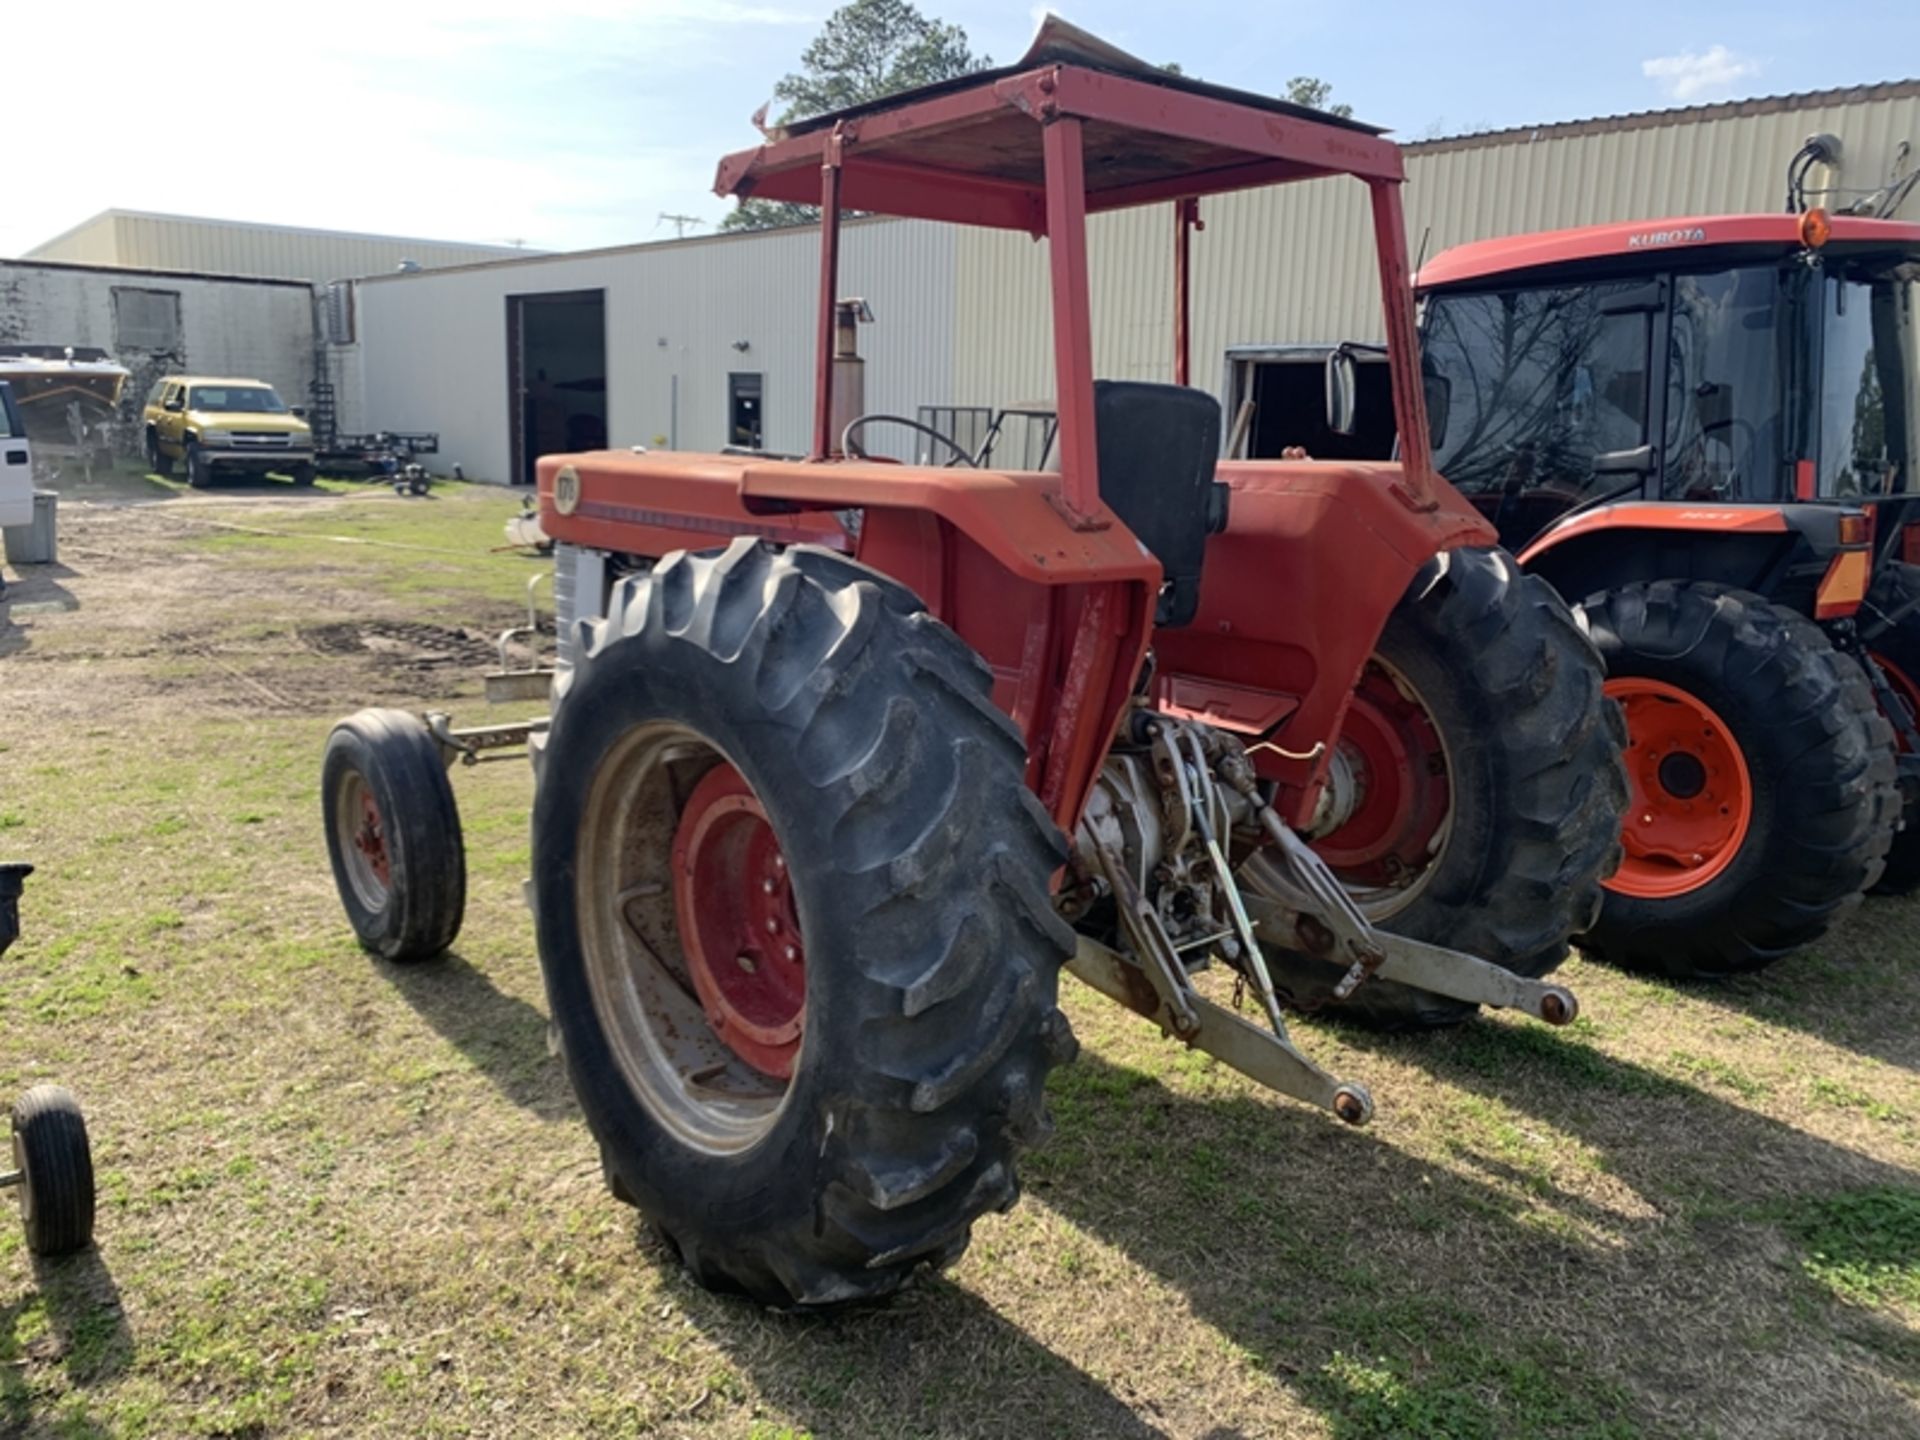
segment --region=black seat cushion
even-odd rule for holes
[[[1219,403],[1209,394],[1189,387],[1141,382],[1102,380],[1094,382],[1095,420],[1100,493],[1105,502],[1161,562],[1165,575],[1155,624],[1165,627],[1187,625],[1196,613],[1207,536],[1225,527],[1228,489],[1214,480],[1223,422]]]

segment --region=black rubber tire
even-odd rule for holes
[[[207,488],[212,483],[212,470],[197,442],[188,440],[184,448],[184,467],[187,484],[192,488]]]
[[[313,485],[317,477],[317,468],[311,464],[296,465],[289,473],[289,478],[296,487],[309,487]]]
[[[1600,906],[1601,883],[1618,864],[1620,821],[1627,793],[1619,709],[1604,698],[1602,662],[1564,601],[1544,580],[1522,573],[1504,549],[1471,548],[1445,552],[1423,566],[1383,630],[1377,654],[1414,688],[1441,734],[1450,761],[1453,827],[1433,870],[1411,902],[1375,921],[1389,931],[1470,953],[1532,978],[1546,975],[1567,956],[1570,937],[1590,925]],[[1270,950],[1276,982],[1290,1003],[1309,1010],[1325,1007],[1383,1029],[1427,1028],[1460,1023],[1479,1007],[1395,982],[1368,981],[1343,1003],[1331,996],[1345,969],[1292,951]]]
[[[336,888],[352,927],[364,948],[394,963],[416,961],[442,954],[458,935],[464,915],[466,872],[461,824],[452,786],[438,746],[424,722],[410,713],[389,709],[365,709],[339,722],[328,737],[322,771],[322,815]],[[372,904],[361,895],[350,875],[337,816],[342,792],[356,773],[371,787],[386,845],[390,879],[383,904]]]
[[[95,1182],[89,1138],[77,1100],[66,1087],[39,1084],[16,1099],[11,1116],[14,1159],[23,1176],[19,1189],[27,1246],[37,1255],[54,1256],[80,1250],[91,1242],[96,1208]]]
[[[174,472],[174,461],[160,449],[157,434],[149,429],[146,439],[147,460],[151,471],[162,478],[171,478]]]
[[[1751,593],[1711,582],[1660,581],[1630,585],[1589,597],[1581,607],[1611,676],[1636,676],[1663,681],[1699,698],[1720,717],[1742,749],[1752,785],[1752,818],[1742,847],[1724,871],[1689,894],[1653,899],[1610,892],[1582,948],[1621,966],[1678,979],[1711,980],[1758,970],[1823,935],[1879,879],[1898,814],[1890,727],[1875,705],[1868,679],[1856,660],[1838,651],[1813,621]]]
[[[1914,683],[1920,685],[1920,566],[1891,561],[1882,565],[1857,620],[1860,640],[1870,653],[1884,657]],[[1906,895],[1920,888],[1920,776],[1915,776],[1909,764],[1900,775],[1902,826],[1893,840],[1882,875],[1869,893],[1886,896]]]
[[[607,619],[580,623],[576,667],[557,684],[552,730],[537,750],[532,843],[538,944],[561,1052],[615,1194],[640,1208],[701,1284],[783,1308],[831,1305],[888,1295],[920,1267],[948,1265],[964,1251],[976,1218],[1015,1202],[1014,1149],[1046,1133],[1045,1074],[1076,1048],[1056,1003],[1058,973],[1075,940],[1049,901],[1049,877],[1065,858],[1064,840],[1024,783],[1025,750],[1018,730],[992,703],[985,664],[897,582],[826,550],[739,540],[718,555],[673,554],[615,589]],[[808,954],[804,1038],[782,1108],[766,1133],[732,1154],[707,1153],[681,1140],[630,1087],[593,1001],[575,896],[585,810],[597,770],[632,727],[665,720],[695,731],[731,760],[761,800],[787,859]]]

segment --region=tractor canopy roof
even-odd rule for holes
[[[718,194],[815,204],[822,200],[822,165],[837,151],[842,167],[841,202],[847,209],[1045,233],[1046,188],[1041,130],[1051,120],[1072,117],[1083,121],[1086,207],[1093,212],[1335,174],[1396,181],[1404,177],[1400,153],[1378,128],[1270,97],[1212,85],[1150,65],[1050,15],[1021,61],[764,131],[765,144],[724,158],[714,186]]]
[[[1512,236],[1459,245],[1443,251],[1419,270],[1415,282],[1420,293],[1571,268],[1606,274],[1673,263],[1676,251],[1689,263],[1731,258],[1727,252],[1794,252],[1808,246],[1807,226],[1815,214],[1782,213],[1727,215],[1614,223]],[[1920,250],[1920,224],[1857,216],[1821,214],[1829,233],[1820,244],[1837,249]]]

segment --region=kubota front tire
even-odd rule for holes
[[[1908,722],[1920,727],[1920,566],[1890,561],[1881,567],[1858,618],[1860,640],[1879,666],[1891,690],[1893,702],[1904,709]],[[1883,874],[1871,892],[1878,895],[1905,895],[1920,887],[1920,775],[1915,775],[1915,754],[1903,732],[1896,725],[1894,737],[1902,802],[1903,827],[1894,838]]]
[[[1600,904],[1600,883],[1618,861],[1618,829],[1626,792],[1616,714],[1603,697],[1601,661],[1560,597],[1541,579],[1523,574],[1504,550],[1475,548],[1441,553],[1424,565],[1391,617],[1360,684],[1340,741],[1363,797],[1348,820],[1313,843],[1374,923],[1390,931],[1458,949],[1535,978],[1550,972],[1567,956],[1569,937],[1590,924]],[[1394,982],[1373,980],[1332,1009],[1387,1029],[1459,1024],[1478,1007]],[[1277,982],[1291,1002],[1309,1010],[1328,1005],[1344,969],[1291,951],[1273,951]]]
[[[675,554],[614,590],[607,619],[581,624],[577,665],[557,683],[552,730],[537,750],[533,838],[536,920],[543,973],[566,1067],[616,1195],[638,1206],[701,1283],[781,1307],[826,1305],[887,1295],[920,1266],[949,1264],[966,1246],[974,1220],[1015,1201],[1014,1150],[1043,1132],[1045,1073],[1074,1048],[1056,1001],[1058,972],[1075,941],[1047,894],[1065,842],[1025,785],[1021,735],[992,703],[986,666],[902,586],[845,558],[810,546],[784,550],[742,539],[718,555]]]
[[[1714,583],[1669,581],[1629,585],[1590,597],[1581,607],[1608,668],[1608,689],[1626,710],[1631,804],[1623,834],[1626,855],[1583,947],[1622,966],[1682,979],[1716,979],[1761,968],[1824,934],[1880,878],[1897,811],[1890,728],[1876,706],[1864,671],[1807,618],[1745,591]]]

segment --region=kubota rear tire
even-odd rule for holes
[[[1758,969],[1823,935],[1880,878],[1897,813],[1891,734],[1860,665],[1834,648],[1814,622],[1751,593],[1714,583],[1667,581],[1629,585],[1591,597],[1581,606],[1608,668],[1608,688],[1626,708],[1632,800],[1623,834],[1626,855],[1583,947],[1622,966],[1684,979],[1715,979]]]
[[[615,1193],[643,1211],[700,1283],[782,1307],[828,1305],[889,1294],[919,1267],[957,1259],[978,1216],[1015,1201],[1014,1150],[1043,1133],[1045,1073],[1074,1048],[1056,1001],[1058,972],[1075,942],[1047,893],[1065,842],[1026,786],[1021,735],[991,701],[989,672],[969,648],[895,581],[825,550],[740,540],[718,555],[674,554],[615,589],[606,619],[581,623],[576,666],[556,683],[552,730],[536,751],[533,858],[539,951],[564,1061]]]
[[[1590,924],[1600,904],[1600,883],[1618,861],[1618,830],[1626,793],[1616,712],[1602,697],[1602,663],[1561,598],[1541,579],[1523,574],[1503,549],[1445,551],[1422,568],[1391,617],[1359,688],[1341,739],[1367,796],[1346,823],[1314,844],[1376,925],[1397,933],[1458,949],[1534,978],[1552,971],[1567,955],[1569,937]],[[1384,1028],[1432,1027],[1465,1021],[1478,1007],[1397,983],[1369,980],[1346,1002],[1332,1003],[1332,989],[1345,970],[1291,951],[1275,951],[1276,980],[1291,1003],[1310,1010],[1326,1006]]]
[[[42,1084],[29,1089],[15,1101],[11,1116],[13,1161],[21,1176],[18,1191],[26,1242],[35,1255],[52,1256],[80,1250],[91,1242],[95,1218],[96,1194],[90,1143],[81,1110],[74,1095],[62,1086]]]
[[[1877,575],[1858,620],[1861,641],[1880,667],[1893,692],[1894,702],[1902,706],[1913,723],[1920,726],[1920,566],[1888,561]],[[1877,895],[1905,895],[1920,887],[1920,776],[1915,776],[1907,740],[1896,726],[1894,737],[1902,802],[1903,826],[1893,841],[1882,876],[1871,892]]]

